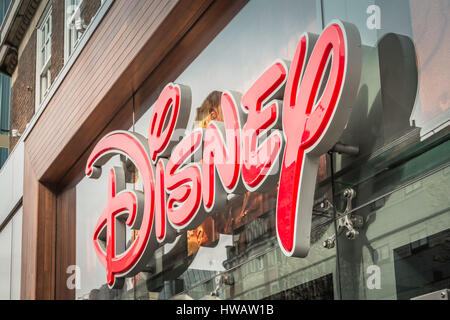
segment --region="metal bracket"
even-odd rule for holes
[[[337,143],[336,143],[330,151],[333,152],[335,152],[341,154],[346,154],[352,156],[356,156],[359,154],[359,150],[360,151],[358,146],[346,145],[339,142]]]
[[[358,230],[362,228],[364,223],[364,219],[361,216],[350,214],[350,212],[352,209],[352,201],[356,196],[356,191],[350,188],[345,189],[343,195],[347,202],[346,207],[344,212],[337,212],[337,218],[338,216],[337,225],[337,233],[330,237],[326,239],[323,243],[323,247],[330,249],[335,247],[336,237],[340,235],[346,230],[345,234],[348,239],[351,240],[355,239],[359,234]]]

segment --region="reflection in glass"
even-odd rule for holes
[[[292,288],[285,290],[279,292],[264,299],[265,300],[334,300],[333,291],[333,287],[332,274],[327,275],[322,277],[302,284]]]
[[[316,32],[316,1],[290,1],[276,2],[263,0],[250,2],[175,81],[190,86],[192,91],[192,109],[188,128],[205,127],[211,120],[222,121],[220,105],[220,92],[225,89],[245,92],[261,73],[276,59],[291,59],[301,35],[305,31]],[[195,230],[188,231],[186,235],[187,243],[186,254],[180,246],[177,253],[172,255],[170,260],[165,258],[167,248],[161,248],[161,257],[155,257],[155,266],[162,266],[160,270],[180,270],[184,266],[185,270],[180,274],[176,272],[164,272],[159,275],[140,274],[136,289],[138,298],[170,298],[171,295],[191,289],[198,290],[198,294],[187,293],[199,300],[217,289],[214,276],[236,267],[256,256],[276,247],[274,211],[276,200],[277,188],[267,193],[248,193],[230,198],[226,210],[214,214]],[[135,124],[136,131],[146,135],[148,123],[152,108]],[[206,292],[196,285],[206,281]],[[179,284],[179,279],[183,279],[183,285]],[[297,19],[300,13],[303,19]],[[150,293],[146,293],[145,286]]]
[[[448,242],[448,230],[450,226],[450,185],[449,181],[450,167],[447,167],[375,201],[355,212],[365,218],[365,228],[361,230],[358,239],[350,241],[342,237],[338,243],[338,250],[340,265],[340,276],[343,299],[406,299],[426,293],[448,287],[448,273],[439,273],[444,266],[450,253]],[[370,266],[376,266],[380,268],[380,288],[374,289],[369,285],[373,275]],[[416,263],[420,257],[420,266]]]
[[[397,298],[402,300],[409,299],[428,293],[448,288],[450,283],[450,228],[439,233],[419,239],[401,247],[394,249],[394,258]]]
[[[66,44],[65,53],[65,61],[71,56],[81,39],[87,28],[100,8],[103,2],[102,0],[65,0],[65,19],[66,23],[65,28],[65,40]]]

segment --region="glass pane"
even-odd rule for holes
[[[79,6],[80,10],[80,17],[83,24],[85,26],[84,29],[90,24],[93,18],[96,14],[97,12],[100,8],[102,4],[101,0],[92,0],[88,1],[77,1],[77,6]]]
[[[50,13],[48,20],[48,34],[49,38],[52,32],[52,22],[51,15]]]
[[[47,73],[47,78],[46,76],[47,82],[47,87],[46,85],[47,89],[46,87],[47,91],[49,87],[50,89],[51,83],[51,73],[50,68],[48,68]]]
[[[102,3],[101,0],[91,0],[87,1],[75,0],[66,1],[66,7],[68,35],[68,39],[66,40],[68,44],[68,49],[67,56],[70,56],[73,52],[79,40],[91,22],[93,18],[101,7]]]
[[[106,288],[106,273],[95,255],[91,242],[94,227],[106,203],[107,170],[116,159],[103,169],[103,177],[98,180],[84,179],[77,187],[77,264],[81,269],[81,290],[77,291],[77,298],[168,299],[182,292],[196,298],[208,297],[213,290],[222,298],[241,299],[250,297],[269,298],[277,294],[289,295],[296,291],[300,296],[310,286],[324,286],[316,298],[337,297],[335,266],[335,250],[323,249],[322,242],[334,231],[330,212],[318,209],[313,220],[313,244],[308,259],[287,258],[279,250],[275,232],[275,208],[277,188],[265,193],[248,193],[229,200],[226,210],[210,217],[198,228],[181,234],[174,243],[158,249],[146,267],[149,272],[142,272],[126,283],[121,291],[111,291]],[[201,114],[198,109],[213,91],[224,88],[244,93],[275,59],[291,60],[301,36],[306,31],[318,33],[316,14],[316,1],[290,1],[276,2],[268,0],[258,0],[249,2],[211,43],[174,82],[190,86],[192,91],[192,111],[190,115],[188,129],[201,125],[210,118],[211,114]],[[153,109],[149,108],[135,125],[136,131],[147,137],[150,116]],[[318,208],[323,198],[331,195],[329,179],[318,186],[321,191],[317,201]],[[327,165],[323,157],[319,182],[327,178]],[[142,190],[142,181],[136,171],[134,178],[136,189]],[[93,200],[91,194],[100,190],[105,195]],[[227,282],[218,289],[216,279]],[[235,279],[234,285],[227,281],[228,277]]]
[[[49,40],[46,44],[46,50],[45,48],[46,56],[46,60],[47,62],[51,54],[51,41]]]
[[[45,42],[46,38],[45,35],[44,30],[42,27],[39,37],[40,35],[41,49],[42,51],[45,46]]]
[[[107,186],[108,174],[104,174],[97,180],[91,180],[85,179],[78,184],[76,188],[76,193],[77,197],[76,204],[77,211],[76,224],[76,263],[80,270],[79,277],[80,288],[76,288],[76,299],[116,299],[122,297],[122,292],[118,290],[109,290],[105,279],[105,270],[97,258],[92,241],[96,224],[107,202],[107,193],[103,188]],[[120,165],[120,160],[116,157],[109,161],[108,165],[103,167],[104,173],[108,173],[110,169],[114,166]],[[93,194],[99,195],[93,198]],[[99,192],[100,189],[105,192]]]
[[[320,271],[310,275],[289,275],[301,268],[305,268],[310,260],[282,259],[280,270],[275,266],[267,272],[260,269],[271,255],[278,255],[275,249],[278,245],[275,232],[275,208],[277,189],[265,193],[248,193],[230,200],[227,209],[210,217],[197,229],[188,231],[175,252],[165,253],[156,263],[160,263],[163,267],[159,275],[150,277],[141,273],[137,279],[136,297],[146,299],[156,296],[160,299],[167,299],[181,290],[196,300],[209,295],[216,287],[217,274],[234,277],[235,281],[233,286],[225,286],[219,297],[227,299],[244,299],[250,296],[266,297],[278,293],[272,290],[285,290],[329,273],[334,268],[329,268],[327,273]],[[249,2],[227,26],[180,76],[174,82],[189,85],[192,91],[192,108],[188,128],[201,126],[210,119],[210,114],[201,114],[199,109],[208,99],[210,93],[223,88],[244,93],[270,64],[277,59],[291,60],[301,36],[306,31],[317,33],[316,8],[316,1],[287,1],[279,2],[258,0]],[[136,124],[136,131],[147,136],[151,107]],[[292,280],[273,285],[271,290],[266,284],[276,280],[275,274],[282,274]],[[318,245],[311,250],[310,256],[312,260],[319,260],[322,242],[318,241]],[[178,268],[178,273],[165,275],[164,269]],[[207,283],[197,288],[198,284],[209,279]],[[327,254],[333,255],[332,249]]]
[[[70,49],[71,51],[69,52],[73,52],[74,47],[75,48],[77,38],[76,40],[76,31],[73,27],[69,33],[70,35],[70,42],[71,46]]]
[[[406,172],[396,171],[397,175],[382,180],[374,178],[385,171],[396,167],[412,158],[427,152],[432,148],[448,140],[450,133],[450,117],[448,101],[448,83],[450,72],[448,68],[441,68],[448,60],[448,27],[445,21],[450,12],[449,1],[434,1],[428,5],[419,0],[379,1],[344,0],[340,1],[323,0],[324,25],[337,18],[356,24],[360,32],[363,46],[363,67],[357,102],[353,107],[349,122],[341,138],[342,143],[359,147],[359,156],[335,155],[336,181],[337,195],[350,185],[359,193],[354,204],[362,205],[375,198],[422,174],[426,171],[438,167],[448,160],[446,153],[442,152],[428,162],[425,167],[416,166],[413,173],[411,165]]]
[[[174,82],[190,86],[192,91],[192,108],[188,128],[203,127],[214,117],[220,122],[220,107],[211,110],[200,107],[212,102],[221,88],[245,92],[258,76],[277,58],[291,60],[301,34],[306,31],[317,33],[332,20],[338,18],[356,25],[361,35],[363,58],[361,81],[357,99],[348,124],[341,138],[342,143],[360,147],[359,156],[333,154],[334,180],[330,176],[328,157],[321,157],[318,181],[316,188],[310,253],[306,259],[287,258],[279,249],[275,232],[275,208],[277,189],[262,193],[249,193],[229,199],[226,209],[209,217],[200,227],[181,234],[174,243],[159,248],[146,266],[147,270],[126,281],[123,289],[111,290],[107,288],[105,270],[96,257],[92,244],[94,228],[106,204],[107,172],[114,165],[128,165],[117,157],[110,160],[99,180],[84,179],[77,185],[77,264],[80,268],[81,288],[76,291],[78,299],[392,299],[407,299],[446,287],[449,282],[448,245],[450,229],[449,164],[450,157],[448,89],[449,71],[445,66],[448,59],[449,31],[446,21],[449,11],[449,1],[436,1],[426,5],[421,0],[376,1],[362,0],[284,1],[255,0],[249,2],[210,44]],[[325,249],[323,243],[335,235],[332,202],[338,212],[344,211],[343,190],[349,187],[357,191],[350,217],[364,221],[358,236],[352,241],[343,234],[338,237],[337,248]],[[139,119],[135,126],[137,132],[147,136],[152,106]],[[142,180],[131,164],[128,188],[142,190]],[[68,32],[72,50],[84,31],[82,23]],[[126,228],[125,248],[135,239],[136,234]],[[96,1],[82,1],[82,12]],[[335,187],[335,195],[331,191],[332,182]],[[316,18],[316,12],[320,13],[320,22]]]
[[[322,245],[323,241],[333,232],[334,226],[330,223],[314,228],[312,235],[312,247],[307,259],[296,259],[285,256],[278,247],[275,237],[269,237],[273,241],[268,247],[267,252],[257,257],[242,258],[244,253],[229,254],[227,259],[223,263],[228,271],[219,274],[203,284],[192,279],[192,274],[202,272],[191,267],[181,276],[187,289],[178,295],[174,299],[185,299],[189,297],[193,299],[210,299],[214,297],[221,299],[259,299],[289,299],[312,300],[332,300],[338,296],[336,278],[336,259],[334,250],[325,249]],[[239,247],[229,247],[230,250],[237,251]],[[163,290],[160,295],[166,294]],[[259,244],[256,240],[253,244]],[[242,237],[243,233],[237,235]]]
[[[450,79],[449,68],[437,68],[448,61],[448,41],[444,40],[448,34],[447,17],[450,11],[448,1],[437,1],[426,4],[421,0],[377,1],[364,1],[348,0],[338,1],[324,0],[323,5],[324,25],[336,17],[354,23],[360,31],[363,47],[363,68],[357,103],[353,108],[349,123],[341,138],[343,143],[360,147],[360,154],[356,157],[345,155],[335,155],[336,181],[336,196],[340,195],[349,186],[356,190],[356,198],[352,203],[359,209],[352,213],[364,219],[364,225],[355,241],[342,236],[338,238],[340,280],[343,299],[406,299],[435,290],[442,289],[439,274],[445,281],[446,275],[432,260],[434,254],[448,254],[448,249],[438,244],[432,249],[423,247],[432,237],[437,244],[446,237],[449,202],[448,196],[443,196],[448,189],[448,184],[443,177],[448,175],[448,168],[392,193],[406,184],[446,166],[450,158],[449,127],[448,87],[440,82]],[[425,252],[411,252],[410,248],[418,246]],[[417,259],[423,259],[424,265],[418,266]],[[338,207],[345,208],[343,202]]]
[[[365,226],[356,240],[348,240],[342,237],[339,242],[339,246],[342,293],[344,299],[409,299],[424,294],[447,288],[450,280],[450,252],[449,248],[450,232],[450,166],[439,171],[354,212],[365,219]]]
[[[41,50],[41,63],[40,67],[43,68],[43,66],[44,66],[47,59],[46,58],[46,53],[45,46],[43,46]]]
[[[421,131],[421,137],[424,138],[433,133],[448,127],[450,120],[450,93],[448,85],[445,84],[450,82],[450,71],[446,68],[441,67],[448,62],[450,49],[448,17],[450,12],[450,3],[444,0],[431,2],[427,6],[423,1],[417,0],[410,1],[411,23],[412,27],[411,36],[414,40],[418,60],[419,76],[418,97],[412,114],[411,119]]]
[[[45,96],[47,89],[48,82],[47,81],[47,73],[43,73],[45,74],[41,77],[41,103]]]
[[[5,17],[8,11],[9,7],[11,3],[11,0],[4,0],[0,2],[0,25],[3,24]]]

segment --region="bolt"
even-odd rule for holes
[[[352,188],[348,188],[344,190],[343,195],[346,198],[354,198],[356,196],[356,192]]]
[[[353,240],[358,236],[359,232],[355,230],[350,230],[352,231],[348,231],[346,234],[346,236],[349,240]]]
[[[335,242],[333,240],[329,239],[325,240],[323,243],[323,247],[329,249],[333,248],[335,246]]]

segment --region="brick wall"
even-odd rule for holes
[[[88,1],[83,1],[81,5],[81,17],[86,25],[89,25],[93,17],[96,13],[100,7],[101,3],[101,0],[86,0]]]
[[[35,68],[36,56],[36,38],[37,32],[35,30],[26,45],[17,65],[17,77],[12,85],[11,90],[10,130],[15,129],[22,133],[23,133],[26,127],[26,125],[31,119],[34,114],[35,108],[35,92],[36,72]],[[12,150],[19,139],[10,136],[10,150]]]

